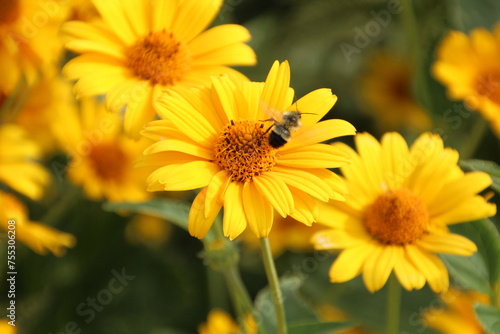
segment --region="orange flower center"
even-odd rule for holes
[[[127,156],[119,146],[114,143],[101,143],[93,147],[89,155],[89,159],[96,175],[103,180],[110,181],[119,181],[123,180],[127,168],[129,164],[129,160]]]
[[[5,25],[10,24],[14,22],[19,18],[20,14],[20,7],[19,0],[0,0],[0,25]]]
[[[220,168],[227,171],[231,177],[231,181],[244,182],[251,181],[254,177],[258,176],[267,171],[271,171],[276,162],[276,150],[269,145],[264,124],[254,121],[243,120],[241,121],[231,121],[220,133],[214,150],[215,152],[213,161],[218,164]]]
[[[421,238],[426,232],[429,215],[427,208],[420,198],[416,196],[406,189],[393,190],[379,196],[365,211],[364,222],[365,226],[369,233],[373,236],[380,242],[385,244],[398,245],[409,244]]]
[[[151,33],[143,39],[139,41],[128,50],[128,66],[136,76],[144,80],[148,80],[153,85],[162,85],[169,86],[173,85],[180,80],[189,69],[191,60],[190,55],[185,46],[174,37],[172,33],[162,32]]]
[[[475,87],[477,94],[487,98],[493,102],[500,105],[500,71],[494,71],[478,76]]]

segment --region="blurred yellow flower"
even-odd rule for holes
[[[253,65],[256,61],[254,51],[243,42],[250,40],[250,34],[244,27],[232,24],[217,26],[204,31],[214,19],[222,4],[222,0],[162,0],[152,1],[135,0],[126,2],[120,1],[92,1],[103,19],[87,23],[76,21],[66,23],[62,29],[67,48],[81,55],[68,62],[62,72],[70,79],[76,79],[75,90],[78,96],[89,96],[107,93],[106,102],[109,109],[117,111],[126,106],[124,124],[126,132],[136,138],[146,122],[153,120],[154,116],[153,103],[164,90],[174,89],[180,86],[209,85],[211,74],[238,73],[227,65]]]
[[[0,181],[20,193],[33,199],[40,199],[46,186],[50,183],[50,176],[43,166],[36,161],[41,158],[41,150],[37,143],[32,140],[24,129],[14,124],[6,124],[0,126]]]
[[[312,251],[314,248],[311,242],[311,238],[313,234],[325,228],[323,225],[317,224],[313,224],[310,226],[298,223],[295,219],[289,216],[285,218],[279,216],[275,216],[272,229],[268,237],[270,241],[271,249],[273,256],[277,257],[287,250],[299,252],[305,252]],[[242,242],[250,248],[260,252],[260,241],[254,237],[256,236],[247,229],[242,235]]]
[[[53,124],[54,132],[58,139],[61,149],[67,154],[71,161],[64,169],[56,171],[58,178],[67,172],[69,178],[74,184],[82,186],[87,196],[92,199],[97,200],[107,199],[109,201],[129,201],[133,202],[146,200],[150,195],[146,190],[146,177],[151,170],[133,167],[134,161],[151,142],[144,138],[139,141],[135,141],[126,136],[122,131],[121,120],[118,114],[107,111],[104,105],[91,98],[81,100],[81,114],[73,113],[68,110],[59,121]]]
[[[28,86],[35,82],[41,70],[48,68],[51,69],[57,65],[62,55],[63,47],[57,36],[61,24],[67,16],[69,7],[63,2],[51,1],[15,0],[1,1],[0,12],[0,73],[2,73],[2,80],[0,80],[0,93],[11,94],[22,79],[25,79]]]
[[[44,153],[53,152],[56,148],[56,139],[54,135],[50,130],[53,123],[59,122],[63,113],[74,113],[76,106],[75,100],[72,93],[70,84],[57,75],[46,75],[26,90],[25,98],[19,107],[19,110],[10,121],[23,127],[29,133],[31,138],[36,141]]]
[[[142,244],[154,248],[160,247],[162,245],[168,240],[172,230],[172,225],[161,218],[140,214],[133,218],[126,228],[126,236],[129,241],[134,244]]]
[[[470,257],[476,250],[475,244],[462,236],[450,233],[447,225],[493,216],[497,207],[476,194],[491,185],[491,178],[485,173],[479,172],[463,173],[457,165],[458,153],[454,150],[443,147],[443,141],[439,136],[428,133],[421,135],[409,149],[404,139],[397,133],[386,133],[380,143],[369,134],[363,133],[354,137],[358,153],[343,143],[334,146],[352,156],[352,164],[341,168],[349,193],[346,202],[333,201],[321,207],[319,222],[332,228],[317,233],[314,237],[315,248],[342,250],[330,269],[330,281],[335,282],[345,282],[361,274],[368,290],[373,292],[380,289],[393,271],[403,287],[408,290],[422,288],[427,281],[433,292],[447,291],[449,281],[447,269],[435,253],[443,253]]]
[[[16,328],[16,326],[9,325],[8,322],[12,320],[7,319],[3,319],[1,320],[0,321],[0,333],[5,334],[13,334],[17,333]]]
[[[421,131],[428,130],[431,124],[431,120],[424,110],[418,105],[412,95],[411,88],[412,72],[412,67],[408,60],[385,52],[381,52],[371,57],[367,73],[361,79],[361,96],[366,104],[366,109],[372,116],[376,124],[381,131],[393,131],[410,129],[416,131]]]
[[[9,231],[9,221],[14,219],[15,233],[15,240],[25,244],[38,254],[45,255],[50,252],[57,256],[61,256],[65,254],[66,248],[73,247],[77,241],[73,235],[59,231],[51,227],[38,222],[30,221],[27,214],[26,209],[22,203],[17,200],[14,196],[0,191],[0,226],[5,232]]]
[[[472,291],[462,291],[454,289],[450,289],[449,291],[441,295],[441,299],[444,304],[444,308],[434,308],[427,311],[424,315],[424,320],[427,325],[432,328],[443,334],[486,334],[486,332],[476,318],[473,306],[477,303],[489,305],[490,301],[487,295]]]
[[[463,100],[469,108],[477,111],[489,122],[496,135],[500,137],[500,24],[498,24],[492,33],[482,28],[478,28],[471,31],[470,36],[458,31],[450,31],[444,38],[438,47],[436,59],[432,71],[437,80],[446,86],[449,97],[455,100]]]
[[[327,321],[338,321],[336,322],[345,321],[349,321],[353,320],[351,317],[340,309],[328,304],[320,305],[317,311],[322,320]],[[357,326],[352,328],[332,332],[332,334],[375,334],[376,332],[368,330],[360,326]]]
[[[280,64],[274,62],[265,83],[256,83],[229,76],[212,76],[212,87],[195,90],[184,90],[166,96],[159,101],[157,110],[162,119],[149,123],[143,134],[157,142],[145,151],[144,165],[153,165],[159,168],[148,177],[148,191],[202,189],[192,204],[188,223],[189,233],[202,239],[210,228],[220,209],[224,206],[223,233],[232,240],[244,231],[248,225],[257,237],[267,237],[271,229],[275,210],[284,218],[289,215],[309,226],[317,217],[317,204],[315,200],[344,199],[345,185],[337,175],[327,169],[341,166],[349,163],[349,156],[329,145],[318,143],[332,138],[355,134],[355,128],[344,120],[329,120],[318,122],[330,109],[338,99],[327,89],[321,89],[311,92],[292,105],[294,93],[290,86],[290,70],[287,62]],[[303,117],[301,128],[296,131],[286,145],[276,148],[269,144],[269,129],[273,126],[263,109],[282,111],[288,110],[296,111],[299,105],[301,112],[312,114]]]
[[[207,323],[201,324],[198,328],[198,334],[235,334],[242,333],[239,326],[225,311],[217,309],[213,309],[209,314],[207,318]],[[253,318],[250,316],[245,319],[245,325],[246,327],[244,333],[251,334],[256,334],[258,329]]]

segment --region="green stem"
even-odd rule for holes
[[[468,136],[466,136],[466,141],[462,145],[460,151],[460,158],[463,160],[472,158],[487,131],[488,127],[488,122],[481,117],[477,117],[470,132]]]
[[[235,265],[224,271],[224,276],[227,283],[229,292],[234,304],[235,309],[241,326],[244,328],[245,324],[245,320],[252,312],[253,308],[251,300],[249,295],[242,281],[238,268]]]
[[[396,276],[393,273],[389,278],[388,286],[387,305],[387,315],[386,329],[385,334],[398,334],[399,332],[400,315],[401,297],[401,286]]]
[[[266,275],[268,280],[271,293],[275,308],[277,324],[277,334],[287,334],[287,327],[285,315],[285,311],[283,303],[283,298],[279,283],[277,274],[272,255],[269,240],[266,238],[260,238],[261,249]]]

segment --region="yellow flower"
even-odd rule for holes
[[[70,79],[78,79],[74,89],[78,96],[89,96],[107,93],[106,101],[108,108],[116,112],[126,106],[124,124],[126,132],[131,135],[137,137],[144,124],[154,118],[153,101],[164,91],[183,86],[208,85],[210,74],[235,73],[226,65],[253,65],[255,61],[255,54],[249,46],[242,43],[250,39],[249,32],[242,26],[231,24],[218,26],[204,31],[215,17],[223,0],[165,0],[149,1],[137,0],[125,1],[92,1],[103,19],[87,23],[75,21],[66,23],[62,29],[67,48],[82,55],[72,60],[64,67],[63,72]]]
[[[370,61],[368,71],[365,76],[361,78],[361,94],[367,105],[367,111],[373,114],[373,118],[379,128],[385,131],[391,131],[404,129],[425,130],[429,129],[431,123],[430,119],[426,113],[416,102],[412,95],[411,90],[412,68],[407,59],[399,58],[388,53],[382,52],[375,55]]]
[[[468,107],[479,112],[484,118],[490,122],[492,128],[499,137],[500,134],[500,23],[492,33],[482,28],[473,29],[469,37],[460,31],[450,31],[445,37],[438,48],[436,61],[432,69],[434,76],[447,87],[448,96],[455,100],[464,100]]]
[[[73,247],[77,241],[73,235],[59,231],[53,228],[37,222],[29,221],[26,210],[23,204],[17,200],[14,196],[0,191],[0,227],[5,231],[14,230],[11,226],[15,227],[15,240],[25,244],[38,254],[45,255],[49,251],[57,256],[63,256],[67,247]],[[16,223],[9,224],[12,219]]]
[[[26,91],[26,97],[12,121],[21,126],[29,133],[31,138],[36,141],[44,152],[51,152],[56,150],[56,138],[50,130],[52,124],[60,121],[62,113],[75,113],[76,104],[72,94],[70,84],[55,74],[50,76],[45,76],[38,81]]]
[[[133,244],[142,244],[154,248],[158,248],[166,242],[170,236],[172,231],[172,224],[169,223],[160,218],[152,216],[140,214],[133,218],[126,228],[126,238]]]
[[[469,291],[460,291],[455,289],[451,289],[441,295],[441,300],[443,301],[445,308],[431,309],[424,314],[424,322],[430,327],[437,330],[441,333],[446,334],[453,334],[457,333],[464,334],[482,334],[486,332],[478,321],[473,308],[474,304],[479,303],[486,305],[490,304],[488,296],[477,292]]]
[[[272,229],[269,235],[271,250],[274,257],[277,257],[287,250],[299,252],[305,252],[312,251],[314,248],[310,241],[313,234],[325,228],[323,225],[315,224],[311,226],[307,226],[303,224],[298,224],[296,220],[289,216],[285,218],[278,216],[274,220]],[[260,251],[260,243],[251,232],[247,230],[242,235],[242,242],[250,248]]]
[[[0,92],[6,94],[12,93],[23,77],[30,86],[37,78],[40,70],[56,66],[62,54],[63,47],[57,36],[60,26],[68,12],[68,6],[56,1],[4,0],[0,6],[0,73],[2,73],[2,80],[0,80]]]
[[[39,146],[29,138],[25,130],[17,125],[12,124],[0,125],[0,182],[4,183],[16,191],[33,199],[40,199],[43,193],[44,188],[50,183],[50,174],[39,164],[35,161],[41,158],[41,151]]]
[[[82,100],[81,109],[81,114],[72,113],[68,110],[66,114],[61,116],[61,120],[54,124],[54,130],[63,151],[71,158],[71,162],[63,168],[56,168],[57,177],[60,178],[67,172],[69,178],[74,184],[81,185],[89,198],[96,200],[106,199],[110,201],[142,201],[148,198],[149,194],[146,190],[146,178],[150,170],[133,167],[134,161],[151,142],[146,140],[134,141],[123,134],[121,130],[121,120],[118,114],[109,112],[105,108],[104,104],[89,98]]]
[[[238,325],[226,312],[218,309],[213,309],[209,314],[207,318],[207,323],[201,324],[198,328],[198,334],[236,334],[241,333],[240,327]],[[257,334],[257,327],[254,320],[252,316],[245,317],[245,322],[246,330],[243,332],[250,334]]]
[[[457,165],[458,153],[454,150],[443,147],[443,141],[439,136],[428,133],[421,135],[409,149],[403,138],[397,133],[386,133],[380,143],[369,134],[363,133],[354,137],[358,153],[342,143],[336,146],[352,156],[352,164],[341,169],[350,194],[344,204],[333,201],[321,208],[319,222],[332,228],[318,233],[313,240],[317,249],[334,249],[342,251],[330,269],[330,281],[335,282],[346,282],[361,273],[368,290],[373,292],[380,289],[393,271],[403,287],[408,290],[422,288],[427,281],[431,289],[437,292],[447,290],[449,282],[447,269],[435,253],[443,253],[470,257],[476,250],[475,244],[466,238],[449,232],[447,225],[493,216],[496,212],[496,207],[477,194],[491,184],[491,178],[487,174],[480,172],[463,173]]]
[[[148,191],[202,189],[194,201],[189,216],[188,227],[191,234],[199,238],[204,237],[220,210],[224,205],[223,232],[232,240],[243,232],[248,224],[257,237],[267,237],[271,229],[275,209],[282,217],[291,216],[309,226],[317,218],[317,204],[315,200],[344,199],[345,185],[336,174],[326,169],[345,165],[349,160],[347,155],[331,146],[317,143],[336,137],[355,134],[355,128],[344,120],[329,120],[318,122],[330,109],[338,99],[327,89],[321,89],[311,92],[292,105],[294,91],[290,87],[290,70],[287,62],[280,64],[274,62],[265,83],[255,83],[235,77],[225,76],[212,77],[212,87],[195,90],[184,90],[163,98],[158,104],[158,113],[164,119],[151,122],[143,133],[157,142],[147,149],[143,164],[153,165],[159,168],[148,177]],[[289,142],[282,147],[274,148],[269,143],[269,131],[273,124],[262,109],[280,111],[299,111],[310,114],[302,116],[302,127],[293,133]]]

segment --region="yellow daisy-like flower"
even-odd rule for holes
[[[487,295],[472,291],[460,291],[455,289],[451,289],[441,295],[441,299],[445,305],[445,309],[432,309],[424,314],[424,322],[430,327],[444,334],[486,334],[486,332],[477,319],[473,308],[474,304],[479,303],[486,305],[491,304]]]
[[[416,102],[411,93],[412,66],[407,59],[399,58],[388,53],[382,52],[375,55],[370,61],[368,71],[361,79],[361,95],[367,106],[366,110],[373,115],[377,125],[380,129],[387,131],[393,131],[403,129],[428,130],[431,124],[429,116],[426,113]]]
[[[9,227],[10,225],[15,226],[15,240],[22,242],[39,254],[46,255],[49,251],[55,255],[60,256],[64,255],[66,248],[73,247],[77,241],[73,235],[59,231],[53,228],[38,222],[29,221],[25,206],[12,195],[0,191],[0,228],[6,232],[14,229]],[[9,221],[14,221],[14,223],[10,224]]]
[[[145,1],[141,0],[123,1],[116,0],[100,1],[92,1],[103,19],[87,23],[75,21],[69,22],[63,26],[63,36],[67,41],[66,48],[83,55],[72,60],[64,67],[63,72],[69,79],[78,79],[74,89],[78,96],[89,96],[107,93],[106,102],[109,109],[117,111],[126,106],[124,125],[127,133],[137,137],[145,123],[154,118],[153,101],[165,90],[175,89],[181,86],[209,85],[211,74],[238,73],[226,66],[235,65],[253,65],[256,61],[254,51],[243,42],[250,40],[250,34],[244,27],[232,24],[218,26],[204,31],[213,20],[221,7],[223,0],[167,0]]]
[[[332,228],[316,234],[313,238],[316,248],[342,250],[330,270],[330,281],[335,282],[345,282],[361,274],[368,290],[373,292],[382,288],[392,271],[406,290],[422,288],[427,281],[431,289],[437,292],[447,290],[449,283],[447,269],[435,253],[443,253],[470,257],[476,250],[475,244],[463,236],[450,233],[447,225],[475,220],[494,215],[497,207],[476,194],[492,184],[491,178],[486,173],[474,172],[464,174],[457,165],[458,153],[454,150],[443,147],[443,141],[439,136],[428,133],[421,135],[410,148],[398,133],[386,133],[380,143],[369,134],[363,133],[354,137],[358,153],[342,143],[335,146],[353,157],[352,164],[341,168],[350,194],[344,203],[334,201],[321,207],[319,222]]]
[[[69,157],[71,161],[68,165],[60,168],[55,168],[56,175],[59,179],[67,173],[69,178],[74,184],[81,185],[89,198],[96,200],[106,199],[110,201],[127,201],[136,202],[146,200],[150,195],[146,190],[146,178],[151,170],[133,167],[134,161],[151,142],[145,139],[138,141],[129,138],[122,131],[121,120],[118,114],[107,111],[103,103],[99,103],[92,98],[82,99],[80,115],[68,111],[65,115],[61,115],[61,119],[52,126],[62,149]]]
[[[344,199],[345,185],[337,175],[327,169],[344,165],[349,162],[349,156],[329,145],[317,143],[336,137],[355,134],[355,128],[344,120],[329,120],[318,122],[330,109],[338,99],[327,89],[321,89],[311,92],[292,105],[294,93],[290,86],[290,70],[287,62],[280,64],[274,62],[265,83],[255,83],[228,76],[212,77],[212,87],[195,90],[186,90],[161,99],[157,108],[162,120],[153,121],[146,128],[143,134],[157,141],[145,151],[146,157],[143,163],[160,167],[148,177],[148,191],[202,189],[192,204],[188,222],[189,232],[199,238],[204,237],[220,210],[224,205],[223,232],[232,240],[243,232],[248,224],[257,237],[267,237],[271,229],[275,210],[283,217],[289,215],[308,225],[315,221],[318,212],[315,200]],[[299,111],[312,114],[302,116],[302,126],[293,133],[288,143],[276,149],[268,143],[273,123],[263,110],[286,111]]]
[[[492,128],[499,137],[500,134],[500,24],[495,27],[493,33],[481,28],[472,30],[470,36],[458,31],[452,31],[447,34],[438,47],[436,60],[432,69],[434,76],[447,87],[448,96],[455,100],[463,100],[468,107],[479,112],[484,118],[490,122]]]
[[[50,174],[36,161],[41,158],[41,149],[28,135],[24,129],[14,124],[7,124],[0,126],[0,182],[4,183],[16,191],[33,199],[40,199],[43,193],[44,188],[50,183]]]
[[[2,0],[0,4],[0,72],[2,76],[0,83],[0,92],[4,94],[12,93],[23,77],[29,86],[37,79],[40,70],[56,65],[62,54],[63,47],[57,36],[61,24],[68,14],[68,6],[62,2],[58,2],[23,0]]]

